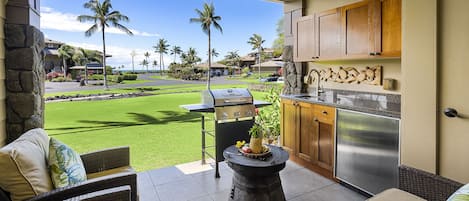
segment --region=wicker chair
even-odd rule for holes
[[[49,201],[64,200],[68,199],[73,200],[99,201],[103,200],[124,201],[138,201],[137,188],[137,174],[130,168],[129,151],[129,147],[119,147],[80,155],[85,167],[87,174],[96,174],[103,173],[103,176],[87,180],[87,181],[74,185],[56,189],[46,193],[41,194],[29,200],[31,201]],[[10,201],[8,193],[0,189],[0,200]],[[127,171],[115,171],[123,167],[128,167],[131,169]]]
[[[463,184],[443,177],[420,170],[406,166],[401,165],[399,168],[399,189],[403,190],[412,194],[416,195],[429,201],[444,201],[453,194],[456,190],[460,188]]]
[[[462,184],[440,176],[433,174],[417,169],[402,165],[399,168],[399,189],[389,189],[382,192],[367,200],[370,201],[392,201],[396,200],[403,201],[419,201],[423,200],[432,201],[444,201],[454,193],[458,189],[462,186]]]

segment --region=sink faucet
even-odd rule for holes
[[[322,93],[322,89],[320,88],[320,84],[321,76],[319,71],[315,69],[311,69],[308,74],[306,79],[306,83],[311,84],[312,82],[311,78],[311,74],[314,73],[316,74],[317,82],[317,84],[316,89],[315,96],[319,97],[320,93]]]

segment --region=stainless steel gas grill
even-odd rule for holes
[[[248,89],[236,88],[232,89],[228,89],[206,90],[202,92],[202,104],[182,105],[181,107],[188,110],[190,112],[199,112],[203,115],[201,116],[202,128],[202,163],[205,164],[206,155],[214,159],[216,163],[215,177],[219,177],[218,163],[224,160],[223,153],[224,149],[236,143],[236,141],[241,140],[249,141],[249,136],[248,132],[254,122],[255,114],[255,108],[270,105],[270,103],[261,101],[255,101]],[[206,117],[209,118],[213,115],[214,124],[214,128],[212,131],[206,128]],[[207,135],[215,138],[214,145],[207,145],[206,141]],[[214,148],[214,155],[210,154],[207,150],[209,148]]]

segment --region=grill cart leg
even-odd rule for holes
[[[215,178],[220,178],[219,169],[219,162],[216,162],[215,173]]]
[[[206,164],[205,155],[205,150],[206,152],[205,147],[206,147],[205,138],[205,119],[203,114],[202,113],[201,120],[201,127],[202,133],[201,131],[202,137],[202,165]]]

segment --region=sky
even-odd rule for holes
[[[107,59],[107,64],[114,67],[124,65],[127,70],[133,68],[130,54],[134,49],[137,54],[134,59],[136,70],[144,68],[139,64],[144,58],[143,53],[151,52],[150,63],[154,60],[160,61],[158,53],[154,53],[154,47],[160,38],[166,39],[171,47],[175,45],[180,46],[184,52],[190,47],[194,47],[203,61],[207,61],[208,38],[198,23],[190,23],[189,19],[198,17],[195,11],[196,8],[202,11],[205,0],[112,0],[113,9],[119,11],[130,18],[129,23],[123,22],[121,23],[133,31],[134,35],[130,36],[116,29],[106,29],[106,51],[113,56]],[[253,51],[252,46],[247,43],[248,39],[255,33],[261,35],[265,41],[264,47],[271,47],[277,35],[276,30],[276,24],[283,15],[283,6],[279,3],[275,3],[265,0],[212,0],[215,7],[215,14],[223,18],[219,22],[223,29],[222,34],[217,30],[212,31],[212,47],[221,54],[213,60],[222,60],[227,52],[237,50],[239,55],[243,56]],[[101,32],[97,32],[90,37],[85,37],[84,33],[92,24],[88,22],[82,23],[76,20],[78,15],[86,14],[91,15],[91,11],[82,7],[86,0],[41,0],[41,28],[46,38],[63,42],[75,46],[102,51]],[[174,60],[174,56],[168,54],[164,56],[164,64],[168,65]],[[175,60],[179,63],[179,57]]]

